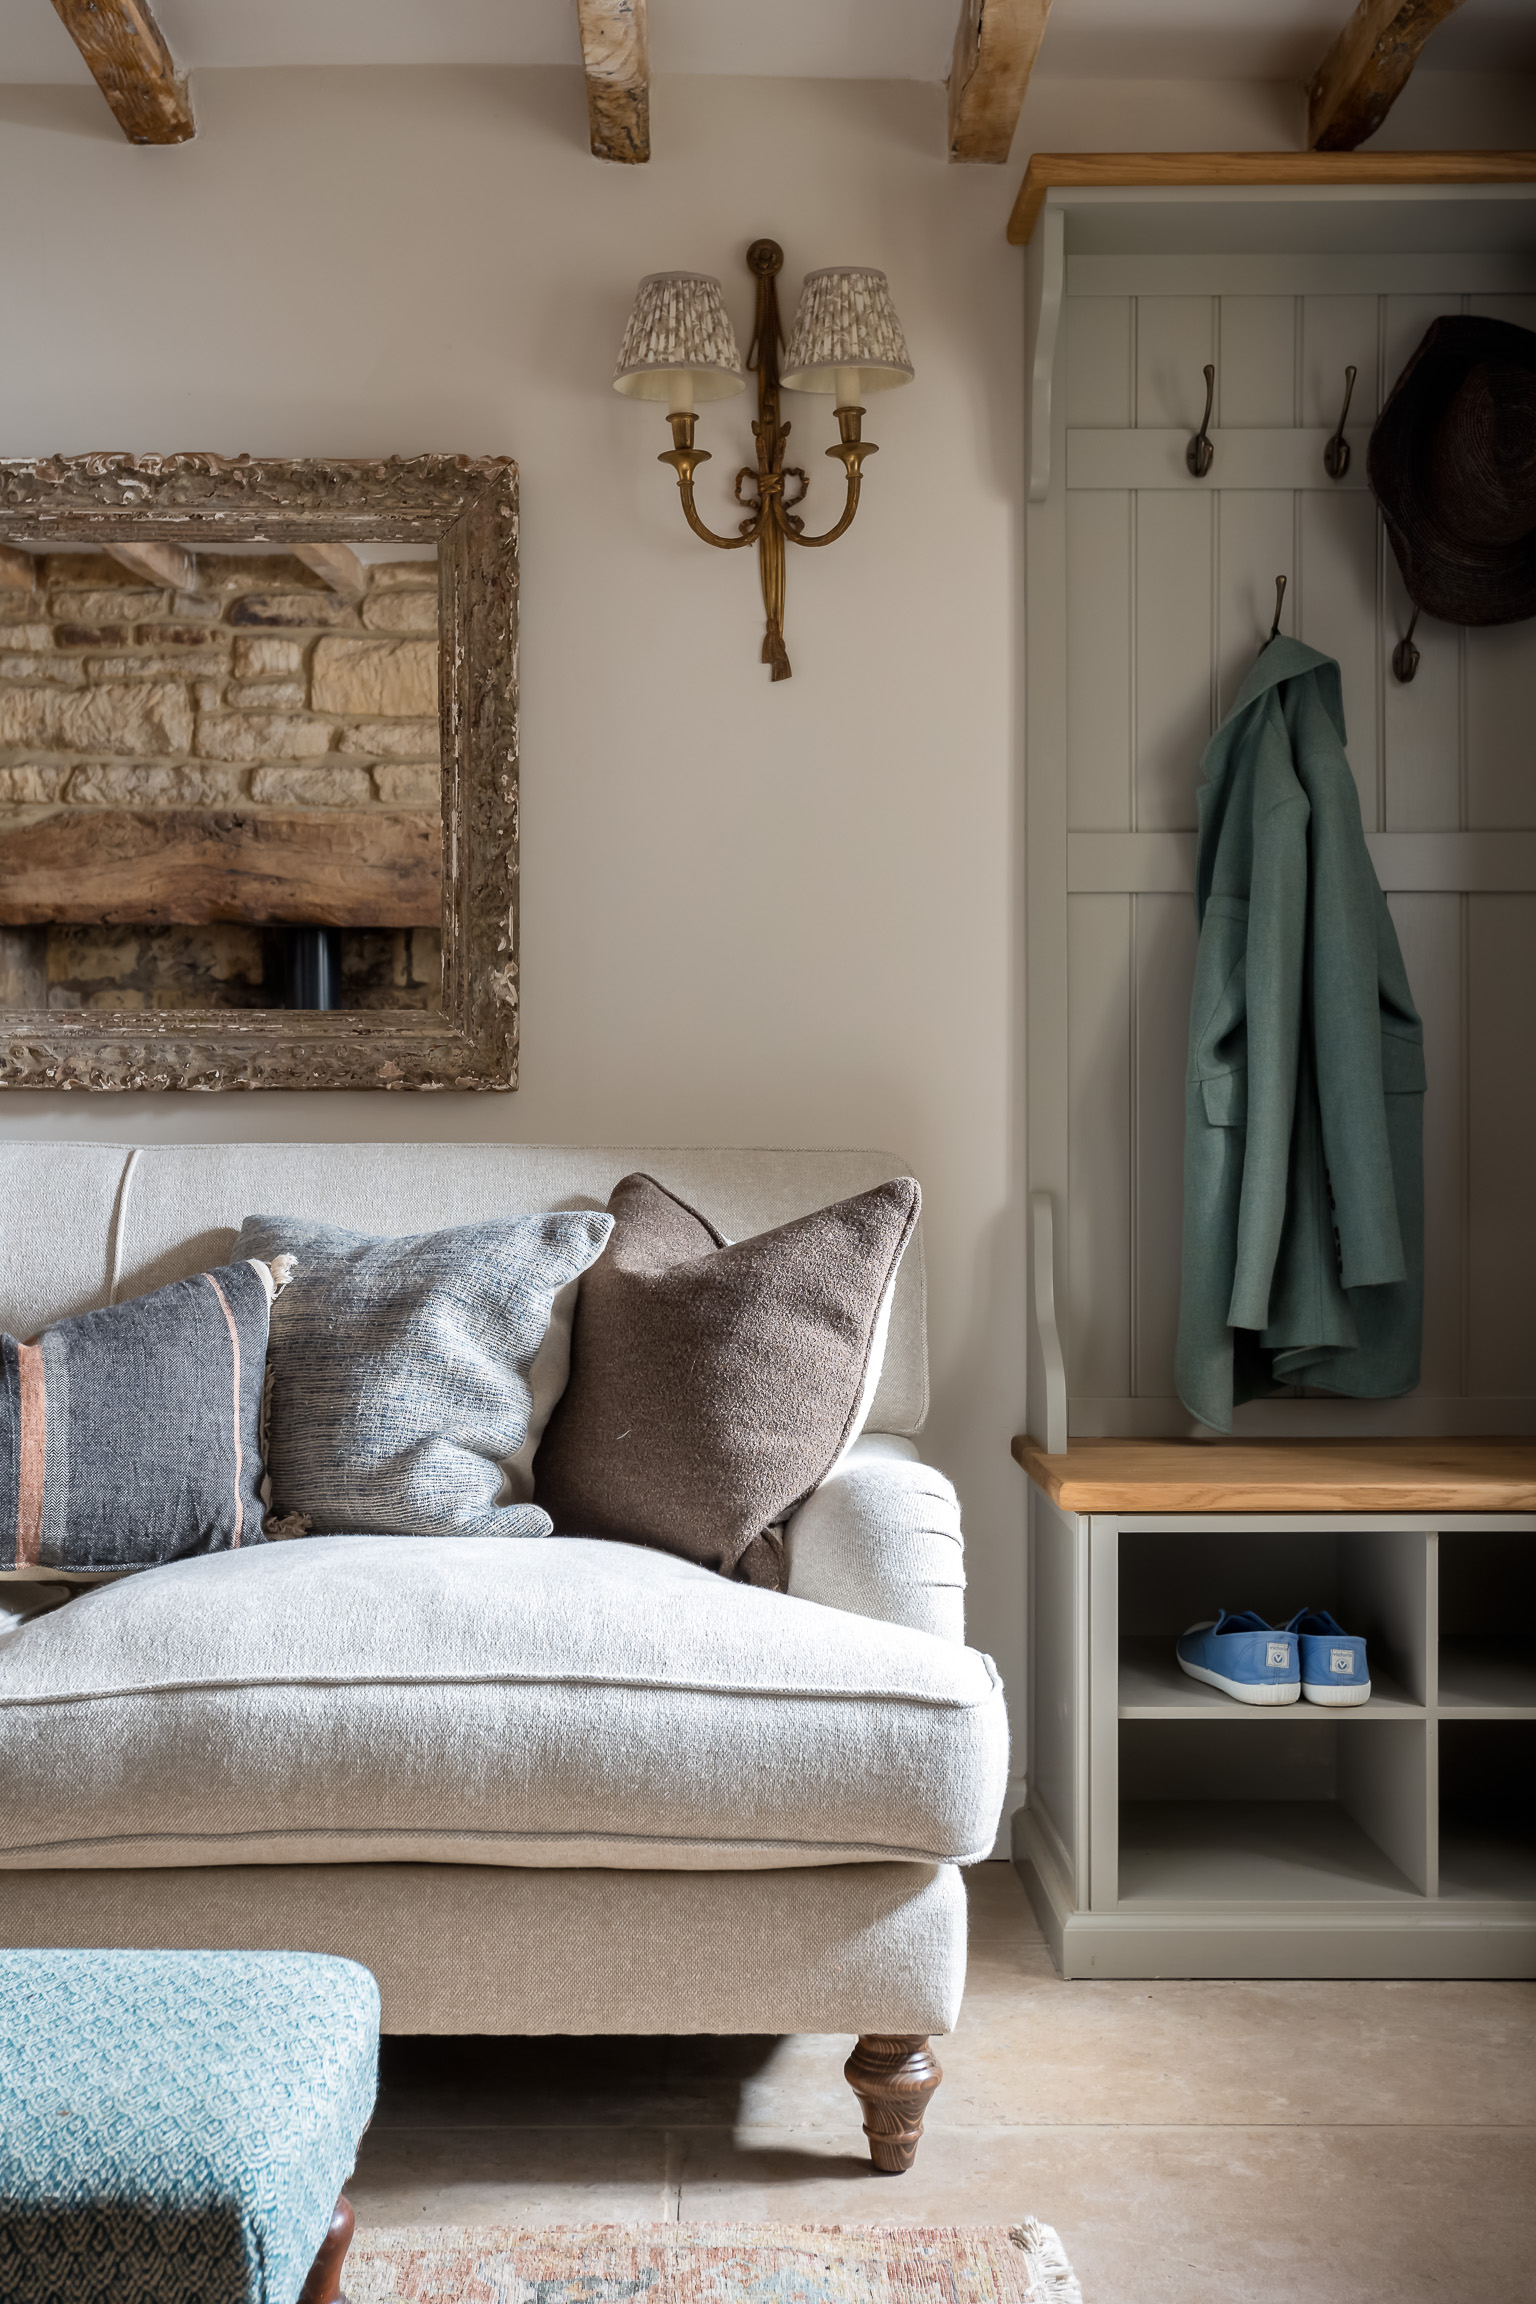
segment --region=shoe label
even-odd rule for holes
[[[1330,1669],[1333,1674],[1351,1675],[1354,1667],[1354,1655],[1351,1649],[1334,1648],[1330,1652]]]
[[[1290,1653],[1288,1642],[1269,1643],[1267,1651],[1267,1664],[1270,1669],[1286,1669],[1290,1662]]]

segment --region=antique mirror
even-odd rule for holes
[[[0,1087],[111,1088],[515,1088],[517,1076],[517,475],[512,461],[443,456],[346,462],[100,455],[0,463]]]

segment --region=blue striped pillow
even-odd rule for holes
[[[173,1283],[143,1297],[59,1322],[29,1344],[0,1335],[0,1569],[50,1568],[86,1572],[143,1567],[260,1541],[264,1535],[258,1423],[273,1285],[266,1265],[245,1261]]]

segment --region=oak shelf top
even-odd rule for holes
[[[1250,1513],[1536,1511],[1536,1439],[1494,1438],[1260,1441],[1084,1440],[1053,1456],[1027,1434],[1013,1440],[1012,1452],[1032,1481],[1064,1511],[1109,1513],[1238,1512]]]
[[[1536,151],[1428,151],[1371,153],[1306,151],[1290,152],[1039,153],[1031,155],[1010,219],[1007,237],[1015,246],[1028,243],[1049,189],[1133,189],[1175,186],[1245,187],[1262,186],[1483,185],[1536,183]]]

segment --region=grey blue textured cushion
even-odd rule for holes
[[[913,1178],[900,1178],[747,1239],[729,1243],[709,1219],[645,1174],[623,1178],[609,1197],[615,1232],[602,1261],[585,1277],[578,1297],[569,1380],[534,1461],[535,1495],[561,1533],[614,1537],[674,1552],[736,1579],[777,1588],[782,1580],[782,1546],[774,1530],[820,1483],[861,1428],[873,1398],[872,1361],[880,1348],[896,1272],[919,1215],[920,1191]]]
[[[0,1951],[0,2297],[18,2304],[296,2304],[374,2105],[380,1997],[372,1975],[351,1961],[289,1952]]]
[[[336,1536],[181,1563],[99,1588],[13,1634],[0,1673],[0,1869],[397,1861],[696,1870],[979,1858],[990,1851],[1008,1770],[1002,1686],[988,1659],[942,1638],[743,1585],[656,1550],[592,1540]]]
[[[0,1569],[52,1567],[83,1572],[141,1567],[261,1540],[263,1522],[258,1424],[273,1282],[265,1270],[243,1261],[176,1282],[134,1300],[60,1322],[29,1344],[0,1336]]]
[[[236,1246],[244,1256],[296,1255],[303,1278],[274,1306],[266,1426],[273,1534],[356,1532],[399,1535],[488,1534],[541,1537],[549,1532],[549,1515],[514,1495],[507,1467],[524,1444],[531,1402],[529,1373],[549,1323],[554,1296],[599,1256],[613,1226],[605,1212],[583,1210],[472,1224],[421,1235],[381,1239],[325,1224],[266,1216],[248,1217]]]

